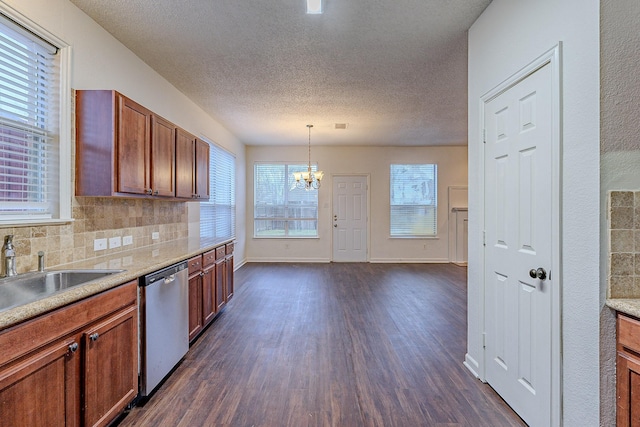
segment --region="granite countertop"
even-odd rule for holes
[[[640,319],[640,299],[630,298],[620,298],[616,299],[606,299],[606,305],[611,308],[619,312],[627,314],[635,317]]]
[[[50,270],[71,269],[123,269],[123,272],[110,275],[85,285],[74,287],[33,302],[12,308],[0,313],[0,330],[49,311],[88,297],[138,278],[173,264],[187,259],[231,241],[233,239],[214,239],[188,238],[120,252],[113,254],[87,260],[57,266]]]

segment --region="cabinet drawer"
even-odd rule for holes
[[[201,271],[202,267],[202,256],[199,255],[188,260],[188,274],[190,275],[195,273]]]
[[[224,244],[223,246],[216,248],[216,259],[220,259],[225,257],[226,251]]]
[[[232,242],[227,244],[226,245],[226,254],[229,255],[233,253],[234,249],[234,243]]]
[[[624,315],[618,314],[618,342],[620,346],[638,353],[640,353],[640,321]]]
[[[216,256],[215,250],[210,251],[203,254],[203,268],[205,268],[215,263]]]

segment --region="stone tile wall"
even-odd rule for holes
[[[608,298],[640,298],[640,191],[611,191],[608,195],[608,215],[609,247]]]
[[[37,270],[38,251],[44,251],[46,267],[50,268],[58,265],[97,257],[102,255],[188,237],[187,203],[150,200],[82,197],[73,199],[73,222],[68,224],[27,227],[0,227],[0,238],[4,241],[4,235],[13,234],[17,255],[16,260],[18,273]],[[130,236],[134,237],[132,245],[98,251],[94,251],[94,239]],[[152,232],[158,232],[161,238],[152,241]]]

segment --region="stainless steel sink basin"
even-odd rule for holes
[[[24,304],[29,303],[79,285],[83,285],[100,279],[112,274],[118,273],[125,270],[56,270],[41,272],[36,272],[26,273],[18,276],[0,279],[0,312]]]

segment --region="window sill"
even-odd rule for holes
[[[438,240],[441,238],[437,235],[435,236],[389,236],[389,239],[401,239],[420,240]]]
[[[253,239],[259,239],[257,240],[268,239],[290,239],[294,240],[303,239],[319,239],[319,236],[253,236]]]
[[[14,220],[8,220],[4,221],[0,220],[0,228],[21,227],[43,226],[54,225],[62,225],[71,223],[75,220],[71,219],[41,219],[21,220],[18,219]]]

